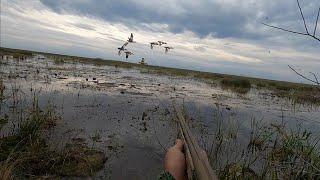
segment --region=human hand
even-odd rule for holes
[[[182,152],[184,147],[183,141],[179,139],[177,139],[175,144],[173,147],[169,148],[165,156],[164,166],[165,170],[171,174],[176,180],[185,180],[187,179],[186,172],[187,167],[186,163],[185,154]]]

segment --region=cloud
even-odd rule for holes
[[[87,24],[81,23],[76,23],[74,24],[70,24],[79,28],[81,28],[87,30],[95,30],[95,28],[94,27]]]
[[[286,27],[292,26],[296,29],[302,29],[298,25],[300,21],[296,1],[289,0],[275,1],[256,0],[247,1],[225,0],[209,0],[205,1],[183,0],[166,0],[162,1],[146,0],[129,0],[125,1],[111,0],[57,0],[53,1],[49,0],[41,0],[42,3],[56,12],[63,14],[77,14],[85,16],[94,16],[108,21],[117,22],[121,22],[131,26],[135,24],[144,23],[156,23],[167,24],[171,32],[179,33],[185,30],[189,30],[196,33],[201,36],[206,36],[213,33],[216,37],[223,38],[229,37],[238,38],[262,38],[261,34],[256,27],[261,26],[260,22],[268,20],[273,23],[278,24],[282,24]],[[320,5],[317,0],[311,0],[309,1],[303,1],[302,3],[305,16],[308,21],[313,21],[314,13]]]
[[[121,46],[132,31],[137,42],[128,46],[136,54],[129,59],[136,63],[141,57],[145,57],[149,64],[223,73],[269,78],[281,80],[300,81],[288,68],[288,64],[310,71],[317,72],[320,67],[320,59],[319,44],[304,37],[288,35],[265,27],[258,22],[269,14],[268,21],[299,29],[297,20],[301,23],[294,3],[285,0],[280,2],[276,1],[247,1],[225,0],[195,1],[187,0],[183,1],[169,0],[160,1],[140,0],[117,1],[113,0],[105,1],[99,0],[63,0],[49,1],[45,0],[28,2],[20,0],[5,0],[0,2],[3,8],[1,12],[1,46],[5,46],[58,53],[91,57],[97,57],[120,60],[124,60],[123,56],[118,56],[116,52],[117,47]],[[157,41],[158,39],[167,42],[175,48],[166,55],[163,48],[158,46],[151,50],[148,42]],[[318,1],[307,1],[303,7],[308,21],[312,20],[313,10]]]

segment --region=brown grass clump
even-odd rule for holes
[[[0,138],[0,179],[7,179],[16,178],[20,179],[31,178],[54,177],[65,176],[91,176],[98,170],[102,168],[106,160],[105,154],[102,152],[88,147],[83,139],[73,139],[61,150],[53,150],[47,143],[48,130],[52,129],[56,124],[59,118],[50,107],[45,111],[41,111],[35,102],[28,116],[21,123],[18,128],[13,134]]]
[[[0,81],[0,103],[4,98],[4,96],[5,86],[1,78]]]
[[[290,91],[286,90],[278,90],[273,92],[273,94],[277,96],[282,98],[286,98],[290,100],[295,104],[312,105],[320,105],[320,92],[315,89],[299,90],[301,89],[291,89]]]
[[[54,58],[54,64],[57,65],[62,65],[66,62],[61,58]]]
[[[320,179],[320,155],[318,142],[320,137],[300,128],[296,129],[289,129],[283,124],[272,124],[261,126],[253,120],[249,139],[246,146],[244,142],[239,142],[238,135],[232,138],[228,138],[227,130],[219,127],[215,134],[216,139],[215,139],[213,148],[209,150],[211,162],[218,172],[220,179]],[[219,158],[224,156],[224,159]]]
[[[222,88],[227,89],[229,89],[237,93],[244,94],[248,93],[249,92],[251,88],[251,84],[249,80],[245,79],[236,79],[224,78],[221,80],[221,84]]]
[[[103,168],[103,166],[106,160],[105,154],[103,152],[99,151],[89,148],[88,147],[83,141],[79,143],[79,139],[73,139],[71,143],[67,144],[62,154],[61,162],[57,164],[57,166],[55,169],[55,173],[64,176],[91,176],[97,170]],[[63,159],[64,162],[62,162]]]

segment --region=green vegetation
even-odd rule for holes
[[[0,118],[0,130],[8,123],[8,119],[6,117],[4,118]]]
[[[251,88],[251,84],[249,80],[245,79],[240,79],[238,78],[234,79],[224,78],[221,80],[221,84],[222,88],[230,89],[234,91],[235,92],[241,93],[245,93],[249,92]]]
[[[95,133],[91,136],[90,137],[90,138],[92,141],[93,142],[92,147],[94,147],[95,143],[100,142],[102,137],[101,136],[99,131],[95,131]]]
[[[4,98],[5,85],[4,84],[2,79],[0,79],[0,101],[1,103]]]
[[[218,125],[213,135],[214,139],[211,148],[207,150],[211,164],[216,170],[220,179],[319,179],[320,175],[320,160],[319,143],[320,139],[319,135],[311,133],[307,130],[302,129],[300,126],[291,130],[282,123],[278,124],[274,123],[262,125],[253,120],[249,129],[249,138],[244,139],[239,130],[239,125],[234,125],[234,122],[222,122],[222,113],[217,113],[215,119]]]
[[[219,175],[221,179],[239,179],[237,178],[246,179],[315,179],[319,178],[320,160],[320,154],[317,148],[317,142],[307,130],[301,131],[287,131],[282,125],[268,125],[270,126],[259,127],[258,129],[254,128],[251,133],[250,141],[237,161],[227,163],[220,172]],[[255,168],[260,167],[262,168]]]
[[[309,105],[320,105],[320,93],[317,91],[299,91],[293,90],[289,92],[287,91],[282,90],[280,91],[275,91],[273,94],[277,96],[282,98],[286,98],[290,100],[294,103]]]
[[[262,82],[259,82],[256,84],[257,88],[262,89],[260,88],[265,88],[266,86],[267,85]]]
[[[20,179],[31,178],[37,178],[46,177],[57,178],[60,176],[90,176],[95,172],[103,167],[106,158],[104,153],[88,147],[82,139],[73,139],[61,150],[54,149],[47,144],[48,131],[54,127],[59,118],[50,107],[43,111],[38,107],[37,103],[34,103],[27,117],[23,118],[17,129],[11,134],[0,138],[0,179],[7,179],[16,178]]]
[[[66,62],[61,58],[54,58],[54,64],[57,65],[62,65]]]
[[[271,84],[274,85],[268,88],[272,90],[274,95],[282,98],[286,98],[290,100],[294,103],[314,105],[320,105],[320,93],[316,86],[307,85],[303,86],[299,84],[282,84],[284,85],[278,84]]]
[[[1,46],[0,52],[0,56],[6,55],[13,56],[13,58],[26,57],[31,57],[33,56],[33,52],[25,50],[12,49],[6,48],[2,48]]]
[[[191,73],[187,71],[189,70],[176,69],[163,67],[153,66],[144,66],[148,68],[146,68],[142,67],[140,70],[141,73],[157,74],[161,75],[176,76],[180,76],[187,77],[191,75]]]

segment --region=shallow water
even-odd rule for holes
[[[5,95],[10,98],[1,103],[0,118],[7,114],[11,117],[17,116],[21,109],[13,107],[16,98],[16,107],[24,107],[31,102],[33,94],[39,96],[40,106],[44,108],[48,102],[54,105],[58,114],[62,116],[63,121],[59,122],[52,135],[53,144],[59,143],[75,136],[85,137],[90,144],[105,151],[109,157],[103,170],[97,173],[96,178],[127,179],[154,179],[161,171],[165,149],[169,147],[177,136],[176,124],[173,122],[172,107],[173,100],[184,106],[191,118],[190,125],[197,136],[203,148],[208,149],[213,134],[217,127],[218,122],[216,112],[220,113],[219,122],[223,122],[227,128],[237,126],[240,134],[244,139],[248,138],[249,128],[253,119],[263,124],[280,122],[284,121],[289,127],[294,128],[300,125],[314,133],[319,134],[320,120],[320,114],[319,107],[315,107],[293,104],[291,101],[275,97],[268,91],[260,91],[253,88],[247,95],[239,95],[222,89],[217,85],[194,79],[141,73],[139,69],[121,69],[113,67],[86,65],[74,63],[55,64],[51,59],[39,60],[35,58],[19,62],[14,60],[5,61],[6,64],[1,64],[0,73],[6,87]],[[1,136],[10,133],[14,123],[10,123],[0,132]],[[101,142],[94,143],[89,138],[96,133],[101,134]],[[15,88],[19,90],[13,95]]]

